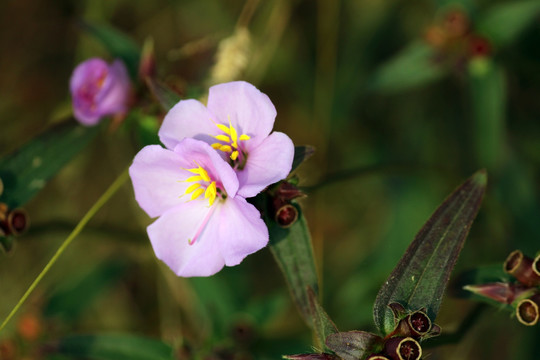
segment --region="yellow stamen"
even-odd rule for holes
[[[209,200],[209,204],[211,207],[214,202],[216,197],[217,188],[216,190],[216,183],[214,182],[212,182],[207,188],[205,192],[205,198],[208,198]]]
[[[239,152],[236,150],[232,152],[230,156],[231,160],[235,161],[238,158]]]
[[[228,145],[221,145],[219,149],[224,152],[230,152],[232,151],[232,147]]]
[[[188,194],[192,192],[196,189],[200,187],[201,185],[198,183],[196,183],[191,185],[186,189],[185,193]]]
[[[245,134],[242,134],[239,138],[240,141],[250,140],[251,137]]]
[[[193,176],[189,177],[184,181],[186,182],[193,182],[203,180],[203,177],[198,175],[197,176]]]
[[[218,135],[214,137],[217,139],[217,140],[229,143],[230,142],[230,138],[228,136],[224,135]]]
[[[191,197],[191,200],[194,200],[198,198],[205,190],[201,188],[198,188],[198,189],[194,191]]]
[[[212,148],[218,150],[216,149],[221,149],[219,148],[223,145],[219,143],[213,143],[211,146]]]
[[[230,133],[229,129],[226,125],[220,124],[216,124],[217,127],[225,133],[229,135]]]
[[[210,178],[206,170],[199,166],[200,172],[199,172],[201,176],[204,181],[209,182],[210,180]]]

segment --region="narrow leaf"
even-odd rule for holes
[[[114,334],[104,334],[102,335],[87,335],[69,336],[61,339],[56,343],[51,346],[47,346],[47,352],[60,354],[76,358],[84,358],[104,360],[174,360],[172,347],[158,340],[138,336]]]
[[[181,99],[180,95],[163,83],[155,78],[147,77],[146,82],[147,86],[151,92],[158,101],[164,110],[169,111],[174,105],[178,103]]]
[[[309,286],[313,290],[314,294],[318,294],[318,279],[314,260],[310,234],[307,225],[306,221],[299,208],[299,215],[298,220],[291,227],[286,229],[280,227],[273,221],[268,220],[267,224],[269,228],[270,238],[270,249],[275,259],[283,273],[293,299],[306,323],[311,327],[311,310],[307,290]]]
[[[330,335],[338,332],[336,325],[335,325],[319,303],[316,295],[312,289],[308,287],[308,291],[307,291],[313,325],[314,330],[321,345],[325,345],[325,339]]]
[[[540,2],[537,0],[529,0],[525,1],[515,1],[497,4],[483,14],[477,22],[476,27],[479,32],[488,36],[495,45],[500,47],[508,44],[515,40],[520,33],[540,15]]]
[[[138,74],[140,51],[139,47],[132,38],[117,29],[105,24],[100,24],[88,22],[82,22],[81,24],[82,28],[99,41],[109,52],[113,57],[121,59],[125,64],[132,79],[136,79]]]
[[[417,235],[378,293],[374,306],[374,318],[376,326],[384,334],[390,333],[394,328],[394,317],[388,305],[395,302],[403,304],[410,309],[427,308],[427,314],[433,321],[438,312],[444,290],[473,221],[478,211],[486,188],[487,176],[485,171],[481,170],[476,173],[450,195],[438,208]]]
[[[445,69],[434,61],[434,54],[432,48],[425,44],[417,41],[409,46],[392,59],[378,68],[368,84],[368,89],[373,91],[382,92],[395,92],[405,90],[413,87],[425,85],[438,79],[445,75]]]
[[[0,197],[0,202],[6,203],[10,209],[21,206],[27,202],[43,188],[48,180],[61,170],[76,154],[84,148],[97,133],[98,127],[89,128],[78,125],[75,121],[71,120],[55,126],[23,146],[13,153],[0,160],[0,177],[4,184],[4,191]]]
[[[302,146],[295,146],[294,153],[293,163],[292,165],[291,172],[295,170],[296,168],[313,155],[315,151],[315,147],[309,145],[306,145]]]
[[[373,352],[374,348],[382,339],[375,334],[362,331],[352,331],[348,332],[341,332],[329,335],[326,340],[326,345],[344,360],[357,360],[362,358],[369,353]]]

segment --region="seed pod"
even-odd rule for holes
[[[534,259],[532,267],[533,271],[533,272],[539,276],[540,276],[540,254]]]
[[[422,355],[422,350],[420,344],[416,340],[411,337],[393,337],[388,340],[385,344],[384,351],[392,360],[419,360]]]
[[[15,209],[9,212],[6,220],[7,228],[9,233],[16,236],[22,234],[27,228],[29,223],[27,214],[24,210],[20,209]]]
[[[519,302],[516,307],[516,315],[519,321],[523,324],[528,326],[532,326],[538,323],[540,316],[540,293],[537,293],[528,299],[524,299]]]
[[[365,360],[391,360],[388,357],[378,354],[372,354]]]
[[[533,269],[533,259],[526,256],[519,250],[514,250],[508,257],[505,262],[503,266],[505,271],[515,277],[518,281],[527,286],[531,287],[540,285],[540,274],[536,273]]]
[[[285,204],[276,211],[275,217],[275,221],[283,228],[287,228],[293,225],[297,221],[298,217],[298,210],[293,205],[289,204]]]

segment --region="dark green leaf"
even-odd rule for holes
[[[504,141],[505,127],[506,97],[506,82],[502,70],[490,61],[485,59],[476,59],[471,62],[469,76],[470,93],[472,102],[473,114],[475,129],[474,144],[476,148],[476,154],[479,165],[489,169],[496,168],[502,158],[502,152],[505,147]]]
[[[400,91],[417,86],[425,85],[442,77],[446,72],[443,67],[435,63],[433,49],[426,44],[418,42],[410,45],[395,57],[378,68],[368,84],[368,89],[373,91],[384,92],[395,92]]]
[[[5,189],[0,198],[0,202],[4,202],[11,208],[22,206],[27,202],[43,188],[48,180],[61,170],[78,152],[82,150],[97,133],[97,127],[84,127],[72,120],[55,126],[23,146],[13,153],[0,160],[0,177],[4,184]]]
[[[89,271],[67,275],[65,280],[59,289],[54,292],[45,306],[44,311],[44,316],[58,316],[69,322],[75,319],[80,315],[109,287],[116,282],[123,273],[126,267],[125,261],[112,260],[101,264]]]
[[[338,332],[337,328],[328,315],[319,303],[316,295],[312,289],[309,286],[307,291],[311,314],[313,325],[314,330],[321,345],[325,345],[325,339],[330,335]]]
[[[270,249],[275,259],[283,273],[292,295],[292,297],[306,323],[311,327],[311,313],[309,300],[307,292],[308,287],[312,288],[314,293],[318,294],[318,281],[313,254],[310,234],[306,221],[298,207],[299,215],[298,220],[291,227],[286,229],[280,227],[273,221],[268,220],[267,224],[269,228],[270,238]]]
[[[107,334],[101,335],[89,335],[69,336],[61,339],[53,345],[46,348],[51,352],[61,354],[78,359],[113,360],[173,360],[173,349],[168,345],[158,340],[132,335]]]
[[[352,331],[348,332],[341,332],[329,335],[326,340],[326,345],[344,360],[357,360],[372,352],[381,340],[381,338],[375,334],[362,331]]]
[[[315,147],[308,145],[304,145],[306,146],[295,146],[294,153],[293,163],[292,165],[291,172],[295,170],[296,168],[313,155],[315,151]]]
[[[180,95],[163,83],[155,78],[148,77],[145,79],[148,87],[151,92],[158,101],[165,111],[169,111],[174,105],[178,103],[181,99]]]
[[[536,0],[529,0],[527,1],[515,1],[497,4],[483,14],[477,22],[476,27],[479,32],[488,36],[495,45],[500,47],[510,43],[529,25],[540,15],[540,1]]]
[[[99,24],[88,22],[82,22],[81,24],[82,28],[99,41],[109,52],[113,57],[121,59],[125,64],[132,79],[136,79],[138,75],[138,71],[140,54],[140,48],[130,37],[117,29],[105,24]]]
[[[487,176],[485,170],[476,173],[450,195],[438,208],[419,232],[391,274],[378,293],[374,306],[374,318],[376,326],[384,334],[390,333],[394,328],[394,317],[388,305],[394,302],[403,304],[410,309],[420,309],[426,307],[428,316],[434,320],[438,312],[444,290],[473,221],[478,211],[486,188]]]

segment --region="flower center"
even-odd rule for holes
[[[190,201],[195,200],[201,196],[204,192],[204,199],[208,199],[209,203],[209,206],[212,206],[216,198],[218,191],[221,193],[221,189],[217,189],[216,182],[212,181],[207,171],[198,164],[195,164],[198,166],[196,168],[184,169],[196,175],[188,177],[184,182],[194,182],[185,191],[184,195],[191,194],[191,198]]]
[[[221,124],[214,124],[225,134],[220,134],[213,137],[219,141],[211,145],[214,149],[222,151],[229,154],[230,159],[234,162],[238,160],[241,161],[239,158],[241,153],[241,149],[239,145],[239,141],[246,141],[250,139],[250,136],[242,133],[239,137],[237,130],[233,127],[229,117],[229,126]]]

